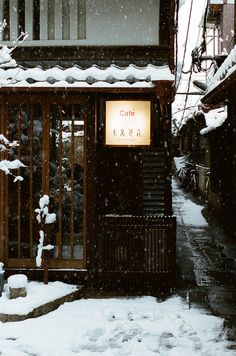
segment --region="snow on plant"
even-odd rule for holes
[[[0,68],[5,67],[16,67],[16,61],[11,57],[12,53],[16,47],[28,38],[28,33],[26,33],[22,31],[17,39],[13,42],[13,46],[10,48],[5,45],[0,44],[1,48],[0,49]],[[7,25],[7,23],[5,19],[4,19],[2,23],[0,25],[0,33],[2,33]]]
[[[26,167],[20,160],[16,159],[12,161],[10,161],[5,159],[0,161],[0,170],[5,171],[3,172],[7,175],[9,174],[15,177],[14,182],[18,181],[18,180],[22,181],[24,177],[20,176],[16,176],[10,171],[18,169],[21,167]],[[18,146],[18,142],[17,141],[13,141],[11,142],[2,134],[0,134],[0,152],[8,152],[14,147]]]
[[[5,45],[0,44],[0,68],[7,67],[16,67],[16,60],[12,59],[11,55],[14,49],[28,37],[28,33],[22,32],[13,44],[13,45],[10,49]],[[23,180],[23,177],[19,176],[15,176],[10,170],[15,170],[21,167],[27,167],[18,159],[11,161],[5,159],[0,161],[0,170],[4,171],[6,175],[10,174],[15,177],[14,182]],[[18,146],[17,140],[11,142],[2,134],[0,134],[0,152],[10,151],[11,148]],[[7,24],[5,18],[1,24],[0,22],[0,33],[3,32]]]
[[[54,213],[49,213],[48,207],[49,203],[49,195],[45,195],[39,199],[39,208],[35,209],[35,211],[37,214],[36,218],[39,224],[40,224],[39,237],[39,242],[37,251],[36,262],[36,266],[41,268],[42,264],[42,259],[43,251],[48,251],[53,250],[54,246],[50,244],[44,246],[46,234],[45,229],[45,224],[51,224],[55,222],[56,220],[56,214]]]

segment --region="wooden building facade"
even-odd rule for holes
[[[179,131],[179,136],[176,137],[177,146],[181,155],[188,155],[192,160],[196,168],[197,185],[198,191],[205,198],[210,212],[214,216],[221,222],[229,233],[229,235],[234,237],[236,233],[235,212],[236,199],[235,190],[236,184],[235,159],[236,155],[235,146],[236,139],[235,134],[235,109],[236,58],[235,35],[234,29],[235,27],[235,8],[234,1],[228,0],[217,1],[211,0],[208,4],[208,10],[206,20],[206,25],[209,29],[213,29],[217,30],[213,37],[220,46],[218,47],[214,44],[213,49],[209,40],[206,53],[211,53],[218,66],[215,70],[207,79],[206,83],[202,83],[205,91],[202,96],[201,112],[197,111],[186,122]],[[204,55],[201,60],[204,61]]]
[[[236,205],[236,142],[235,89],[236,69],[235,65],[236,51],[235,47],[223,63],[214,76],[209,84],[208,89],[201,101],[207,106],[216,107],[223,104],[227,109],[227,117],[217,129],[210,131],[206,136],[208,141],[210,154],[210,165],[211,173],[209,201],[208,202],[209,207],[222,222],[229,232],[231,236],[235,237],[236,233],[235,211]]]
[[[221,47],[222,52],[226,52],[222,58],[224,59],[212,78],[209,79],[205,93],[201,101],[205,105],[205,109],[209,109],[222,108],[226,114],[224,120],[220,119],[220,124],[215,125],[216,127],[211,130],[206,131],[205,136],[208,143],[209,151],[210,173],[210,185],[208,201],[208,206],[223,224],[233,238],[236,234],[235,212],[236,198],[236,172],[235,167],[236,163],[235,159],[236,155],[235,114],[235,61],[236,57],[235,38],[235,28],[236,24],[235,17],[235,2],[232,0],[225,0],[218,6],[218,10],[215,9],[215,16],[208,20],[220,27],[221,31]],[[211,14],[211,5],[209,11]],[[215,123],[218,122],[216,117]]]
[[[16,175],[22,175],[25,180],[14,183],[11,176],[1,175],[0,212],[0,260],[4,262],[7,272],[23,271],[29,274],[40,275],[41,271],[35,267],[38,239],[38,228],[34,210],[38,207],[40,195],[47,194],[50,198],[50,211],[55,212],[57,217],[48,234],[50,243],[55,246],[48,262],[49,278],[72,279],[85,284],[90,288],[150,290],[173,286],[175,274],[175,219],[172,215],[170,139],[171,121],[171,103],[174,97],[174,33],[175,1],[152,0],[147,7],[145,1],[92,1],[13,1],[1,1],[0,15],[7,19],[10,25],[2,39],[8,45],[22,25],[30,34],[30,38],[14,51],[14,56],[19,66],[15,68],[0,68],[1,87],[0,92],[1,131],[9,140],[18,140],[19,146],[7,154],[8,158],[21,160],[27,167],[19,169]]]

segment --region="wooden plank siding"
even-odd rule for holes
[[[151,215],[164,214],[165,210],[165,198],[164,194],[165,190],[165,178],[166,174],[165,167],[165,152],[162,150],[149,150],[143,153],[142,158],[143,162],[142,164],[143,186],[143,215]]]

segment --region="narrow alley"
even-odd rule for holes
[[[184,192],[177,181],[173,180],[173,209],[177,219],[177,263],[181,277],[180,288],[180,293],[188,299],[190,304],[196,303],[207,308],[215,315],[225,318],[226,325],[228,328],[228,335],[231,339],[236,340],[236,246],[227,234],[223,231],[218,222],[214,221],[209,215],[206,207],[189,193]]]

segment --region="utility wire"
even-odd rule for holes
[[[184,109],[181,109],[174,112],[173,115],[182,111],[196,107],[198,105],[194,104],[196,105],[193,105],[189,106]],[[198,102],[197,100],[196,104],[197,102]]]
[[[204,52],[206,52],[206,45],[207,47],[206,41],[207,21],[207,17],[209,5],[209,0],[207,0],[206,3],[204,15],[203,23],[202,40],[199,46],[194,48],[192,52],[193,71],[196,73],[199,72],[204,71],[204,68],[202,68],[202,61],[201,59]]]
[[[178,30],[178,23],[179,7],[179,0],[176,0],[176,10],[175,27],[175,62],[176,60],[175,69],[175,86],[177,82],[178,62],[178,34],[177,36]]]
[[[176,86],[177,86],[177,90],[178,89],[180,82],[182,78],[182,73],[185,61],[186,54],[187,48],[188,39],[189,35],[190,25],[192,13],[193,4],[193,0],[191,0],[191,2],[189,14],[189,18],[188,23],[186,36],[184,50],[182,63],[181,67],[180,76],[178,82]]]
[[[191,80],[193,72],[193,65],[191,65],[190,73],[188,81],[188,84],[186,92],[188,93],[190,88]],[[188,95],[186,95],[185,98],[184,107],[183,114],[181,119],[180,124],[181,125],[184,119],[184,115],[186,110],[188,98]]]
[[[192,62],[190,70],[186,72],[183,71],[184,64],[187,46],[190,24],[192,12],[193,0],[191,2],[189,18],[188,25],[187,34],[185,44],[184,55],[181,70],[179,81],[179,84],[182,78],[182,74],[190,74],[188,80],[188,84],[187,88],[186,93],[188,93],[190,88],[192,76],[194,69],[194,64],[192,60]],[[206,46],[205,36],[206,34],[206,23],[209,0],[206,0],[206,4],[205,8],[203,24],[202,41],[199,47],[196,48],[198,53],[198,51],[202,51],[207,47]],[[179,128],[186,116],[185,115],[185,111],[187,110],[188,94],[186,94],[185,99],[182,118],[179,123]],[[199,41],[200,34],[200,30],[199,28],[198,39]],[[199,98],[196,102],[196,104],[197,104],[200,99]],[[192,54],[193,56],[193,51]]]

